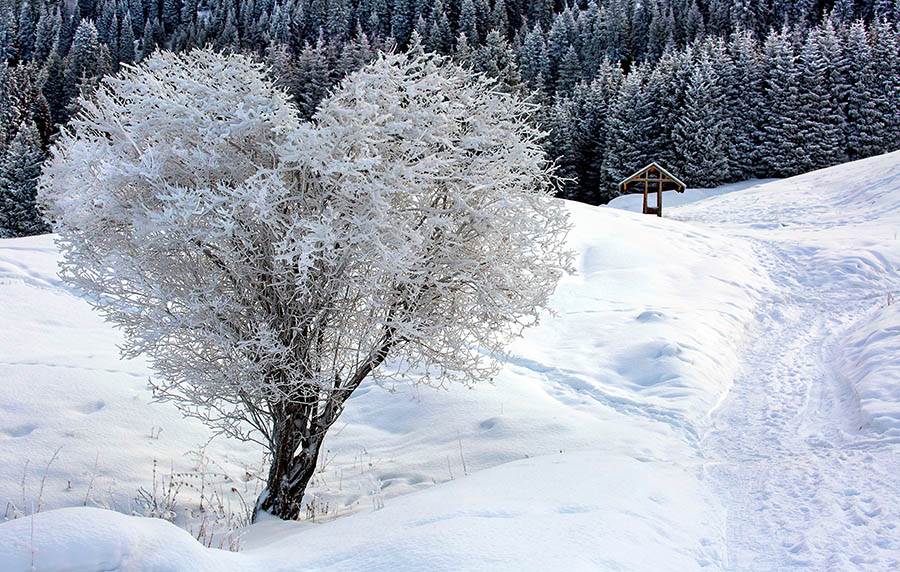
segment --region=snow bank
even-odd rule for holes
[[[704,536],[709,529],[718,529],[715,501],[699,487],[696,472],[667,464],[579,451],[535,458],[507,464],[416,494],[398,499],[381,511],[358,515],[316,527],[246,552],[286,561],[292,553],[299,570],[595,570],[614,569],[659,571],[663,569],[694,570],[721,560],[721,538]],[[290,523],[272,523],[290,529]],[[296,555],[298,544],[305,549]]]
[[[636,571],[697,570],[722,561],[722,536],[707,536],[709,530],[722,530],[714,499],[701,487],[695,470],[633,457],[618,457],[592,452],[577,452],[521,460],[401,498],[378,511],[356,515],[317,526],[274,521],[257,525],[244,539],[252,547],[239,554],[205,549],[184,531],[162,520],[131,517],[99,509],[73,508],[37,514],[32,525],[30,517],[0,525],[0,561],[7,572],[28,571],[33,561],[36,569],[45,572],[73,570],[195,570],[338,571],[401,570],[592,570],[619,569]]]
[[[889,437],[900,437],[900,302],[895,302],[890,305],[881,305],[874,311],[856,324],[840,343],[837,353],[837,365],[840,372],[851,385],[859,404],[861,424],[873,432]]]
[[[50,572],[93,572],[98,571],[143,572],[198,571],[251,570],[252,560],[239,554],[206,549],[185,531],[165,521],[157,519],[132,517],[111,511],[92,508],[65,508],[11,521],[0,525],[0,568],[5,572],[31,571]]]

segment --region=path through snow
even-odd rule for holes
[[[831,371],[836,336],[871,306],[871,300],[844,300],[838,291],[823,291],[800,285],[791,274],[803,272],[803,261],[791,262],[797,254],[772,248],[768,254],[777,284],[784,286],[784,292],[763,305],[754,345],[745,356],[744,367],[705,440],[709,469],[725,495],[728,512],[729,567],[738,570],[777,570],[792,566],[808,566],[816,570],[847,570],[859,565],[864,569],[889,570],[899,567],[900,530],[895,526],[900,519],[896,502],[900,464],[894,443],[879,441],[860,434],[849,390]]]
[[[741,369],[727,398],[712,416],[712,422],[701,442],[707,470],[727,509],[727,569],[744,571],[807,568],[813,570],[900,570],[900,460],[897,437],[866,428],[853,387],[835,366],[844,349],[842,341],[853,325],[872,313],[885,312],[886,292],[900,289],[897,261],[900,251],[896,236],[896,209],[879,224],[872,224],[871,212],[845,211],[836,204],[842,195],[859,192],[835,185],[835,196],[826,196],[818,213],[813,202],[823,198],[816,193],[807,202],[798,188],[780,205],[763,200],[778,196],[770,188],[766,195],[736,197],[728,201],[707,202],[701,210],[683,210],[678,217],[722,227],[722,222],[732,225],[731,232],[750,239],[776,287],[759,307],[757,328],[749,334]],[[896,165],[863,181],[875,194],[882,188],[896,192],[898,170]],[[832,229],[843,221],[844,237],[831,243],[818,232],[821,226]],[[757,217],[781,228],[754,232]],[[806,216],[804,206],[813,210]]]

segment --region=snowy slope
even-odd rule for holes
[[[887,294],[900,291],[900,152],[821,170],[672,210],[673,217],[742,238],[751,245],[776,287],[760,304],[755,328],[732,391],[714,417],[713,427],[702,439],[712,487],[719,491],[727,512],[727,565],[734,570],[897,570],[900,566],[900,448],[896,435],[897,421],[898,313],[887,305]]]
[[[51,562],[77,545],[85,569],[334,570],[408,569],[779,570],[790,568],[887,570],[897,563],[897,461],[895,436],[897,313],[885,304],[887,292],[900,290],[900,152],[671,208],[663,220],[608,208],[569,205],[577,225],[569,240],[579,254],[578,273],[563,280],[553,299],[555,314],[514,344],[502,374],[474,389],[363,386],[328,439],[328,452],[311,490],[316,522],[263,522],[245,530],[239,554],[204,549],[173,525],[80,508],[45,513],[0,524],[0,569],[55,569]],[[0,499],[29,514],[38,501],[41,474],[58,446],[41,498],[42,509],[100,505],[128,511],[138,486],[151,486],[153,458],[176,471],[198,468],[186,451],[204,445],[208,433],[163,404],[149,404],[145,365],[115,358],[116,335],[54,279],[55,254],[49,237],[0,241],[0,300],[13,302],[0,307],[0,436]],[[246,446],[216,439],[204,450],[223,477],[208,477],[227,496],[232,485],[251,498],[258,455]],[[177,522],[197,526],[197,491],[183,491]]]
[[[392,514],[393,497],[454,480],[454,489],[432,491],[435,513],[464,499],[478,500],[490,477],[479,472],[516,460],[543,457],[517,468],[497,469],[498,489],[510,473],[535,486],[558,470],[571,482],[552,500],[527,488],[509,490],[510,497],[533,498],[595,532],[571,536],[546,558],[579,553],[589,562],[645,559],[648,571],[668,557],[696,566],[719,559],[721,536],[715,501],[701,483],[696,441],[708,413],[727,393],[745,323],[751,319],[754,301],[766,284],[745,245],[678,222],[572,204],[576,225],[570,239],[580,256],[579,271],[561,282],[552,304],[556,313],[513,345],[504,372],[472,390],[366,386],[360,389],[328,439],[326,458],[310,495],[324,519],[386,505],[378,514]],[[54,254],[50,236],[0,242],[0,261],[3,265],[2,296],[14,302],[0,316],[0,372],[8,389],[0,398],[6,439],[0,440],[0,457],[11,460],[0,469],[0,496],[28,514],[38,501],[44,510],[87,503],[130,512],[137,488],[151,488],[153,459],[160,461],[160,471],[191,471],[197,464],[184,453],[203,444],[208,435],[202,427],[180,419],[170,406],[149,403],[144,363],[118,361],[113,353],[118,337],[54,279]],[[252,498],[240,476],[260,460],[249,447],[216,439],[205,451]],[[397,517],[394,526],[374,525],[391,544],[406,526]],[[62,447],[52,465],[40,501],[36,500],[43,470],[58,445]],[[536,537],[543,526],[523,512],[518,525]],[[624,531],[621,538],[603,532],[617,524]],[[500,500],[475,512],[503,510]],[[181,514],[178,522],[190,524],[193,515]],[[456,522],[470,536],[478,529]],[[651,557],[638,547],[656,545]],[[157,439],[150,436],[154,427],[163,428]],[[558,488],[555,476],[543,488]],[[230,489],[221,479],[213,486]],[[447,528],[437,522],[427,528]]]

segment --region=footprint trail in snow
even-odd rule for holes
[[[750,239],[776,287],[759,308],[756,328],[748,334],[742,367],[727,398],[711,415],[710,424],[701,441],[707,475],[727,509],[727,570],[768,571],[799,569],[822,571],[866,570],[883,571],[900,569],[900,443],[896,427],[885,432],[873,430],[860,413],[859,398],[850,380],[844,378],[837,364],[846,351],[845,337],[862,319],[885,312],[883,292],[900,289],[900,243],[890,237],[890,218],[876,226],[870,213],[846,212],[836,206],[836,197],[825,197],[820,207],[810,202],[808,214],[792,209],[804,189],[795,189],[780,200],[772,193],[737,197],[679,210],[676,217],[713,226]],[[873,177],[870,193],[898,184],[896,172],[882,178]],[[847,231],[826,241],[819,228],[833,229],[843,217]],[[754,221],[781,217],[780,228],[759,230]],[[851,195],[861,191],[834,187]]]

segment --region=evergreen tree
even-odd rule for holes
[[[33,58],[35,61],[42,62],[46,61],[55,45],[59,40],[59,34],[61,21],[59,7],[54,7],[52,10],[45,5],[41,11],[37,24],[33,49]]]
[[[603,167],[604,159],[607,151],[608,137],[606,129],[610,107],[615,98],[622,81],[622,69],[604,60],[598,65],[596,77],[588,84],[583,83],[575,88],[572,98],[573,105],[571,110],[573,126],[571,143],[578,189],[572,198],[593,204],[602,204],[611,198],[609,191],[616,188],[618,181],[605,178]]]
[[[69,102],[79,96],[79,87],[84,78],[93,78],[98,74],[99,42],[97,30],[93,23],[88,20],[83,20],[76,30],[66,64],[66,97]]]
[[[847,151],[849,158],[853,160],[878,154],[888,149],[884,140],[887,126],[879,110],[884,108],[883,96],[877,86],[872,68],[872,56],[865,27],[861,21],[856,21],[851,25],[846,46],[846,50],[851,88],[847,108]]]
[[[434,18],[429,31],[426,44],[429,50],[446,55],[451,53],[453,45],[453,35],[451,29],[449,20],[445,12],[442,9]],[[442,6],[439,0],[435,3],[436,11],[438,6]]]
[[[696,0],[692,0],[686,17],[685,28],[685,38],[688,43],[703,38],[705,34],[705,25],[703,15]]]
[[[526,18],[530,25],[538,25],[544,30],[548,30],[552,22],[554,10],[554,0],[531,0],[526,3],[527,7],[526,12]]]
[[[627,13],[624,0],[611,0],[606,11],[606,34],[605,43],[607,47],[607,59],[614,62],[622,62],[627,61],[628,52],[627,47],[628,30]]]
[[[487,36],[485,43],[474,55],[474,69],[498,80],[498,86],[507,91],[519,91],[522,87],[522,78],[515,60],[515,56],[501,32],[493,29]]]
[[[501,34],[504,39],[511,35],[511,29],[507,10],[505,0],[495,0],[494,5],[491,11],[490,22],[491,29],[496,30]]]
[[[62,59],[54,49],[48,58],[44,68],[44,83],[42,89],[43,94],[47,102],[52,122],[58,125],[64,123],[69,118],[66,110],[69,100],[66,88],[66,68]]]
[[[900,86],[900,45],[897,27],[886,20],[879,20],[873,26],[871,42],[872,70],[874,77],[875,103],[879,115],[886,126],[882,148],[882,152],[892,151],[900,149]]]
[[[45,158],[37,128],[31,120],[25,120],[19,127],[15,136],[7,147],[0,163],[0,236],[23,236],[48,232],[48,227],[40,215],[35,200],[37,180],[41,172],[41,164]]]
[[[31,0],[20,0],[17,24],[17,37],[18,55],[21,60],[32,60],[37,24],[36,12]]]
[[[577,164],[580,159],[576,150],[575,141],[576,135],[574,131],[576,120],[571,99],[557,96],[549,110],[547,121],[548,125],[547,154],[556,161],[557,173],[562,179],[562,186],[559,193],[559,197],[571,200],[578,200],[581,196],[581,184],[577,177]]]
[[[328,89],[331,85],[331,73],[327,57],[324,40],[320,37],[315,45],[307,44],[293,63],[288,73],[289,90],[294,96],[303,117],[308,119],[312,117],[319,103],[326,94]]]
[[[539,26],[535,25],[525,36],[522,46],[519,51],[519,64],[523,80],[534,89],[539,76],[544,80],[550,76],[550,66],[547,51],[542,32]]]
[[[840,26],[849,26],[856,16],[854,2],[853,0],[835,0],[832,15],[836,24]]]
[[[756,40],[750,31],[738,30],[730,37],[729,50],[732,63],[733,74],[728,86],[727,99],[732,129],[730,152],[732,174],[735,179],[749,179],[763,174],[759,149],[761,134],[759,128],[764,111],[762,97],[763,68]]]
[[[556,87],[558,93],[569,93],[580,80],[581,66],[577,53],[574,46],[569,46],[560,64],[557,76]]]
[[[799,168],[803,172],[828,166],[845,160],[844,151],[846,147],[843,137],[845,131],[844,118],[839,102],[833,97],[832,86],[829,82],[830,70],[835,63],[829,61],[822,48],[820,31],[816,30],[809,34],[801,52],[799,65],[800,85],[797,115],[799,119],[799,128],[803,138],[804,156]]]
[[[607,151],[602,165],[603,177],[609,186],[601,191],[604,199],[608,200],[618,195],[618,183],[626,177],[652,160],[646,152],[644,134],[648,116],[649,107],[644,86],[645,73],[642,66],[634,66],[624,78],[616,97],[609,110],[606,129]]]
[[[647,38],[647,44],[644,51],[645,57],[644,59],[648,61],[657,61],[663,54],[667,46],[674,44],[674,19],[670,8],[664,11],[659,9],[659,3],[654,3],[651,12],[651,16]]]
[[[127,11],[123,13],[124,20],[120,21],[118,37],[116,45],[116,61],[123,63],[132,63],[135,58],[135,39],[133,33],[133,28],[130,15]]]
[[[143,9],[143,3],[139,0],[127,0],[127,10],[129,14],[132,25],[132,34],[136,37],[140,35],[144,28],[144,21],[145,19]]]
[[[391,34],[395,39],[401,48],[406,46],[412,32],[415,19],[413,12],[414,8],[412,4],[411,0],[393,0],[391,15]]]
[[[800,108],[799,77],[795,53],[789,37],[789,30],[785,29],[780,32],[774,32],[767,37],[764,48],[766,73],[764,84],[764,103],[766,111],[763,118],[762,140],[760,146],[760,152],[765,168],[765,172],[771,176],[780,177],[792,176],[801,172],[802,166],[808,162],[805,156],[804,145],[806,141],[802,134],[797,116]]]
[[[477,21],[474,0],[462,0],[461,4],[459,22],[458,27],[459,33],[465,35],[469,44],[473,46],[477,45],[479,40],[478,35]]]
[[[680,160],[675,167],[687,184],[700,187],[713,187],[728,179],[728,150],[729,134],[728,123],[724,121],[726,105],[726,94],[716,68],[708,53],[703,52],[694,64],[687,86],[684,105],[676,121],[673,133],[673,141]]]

